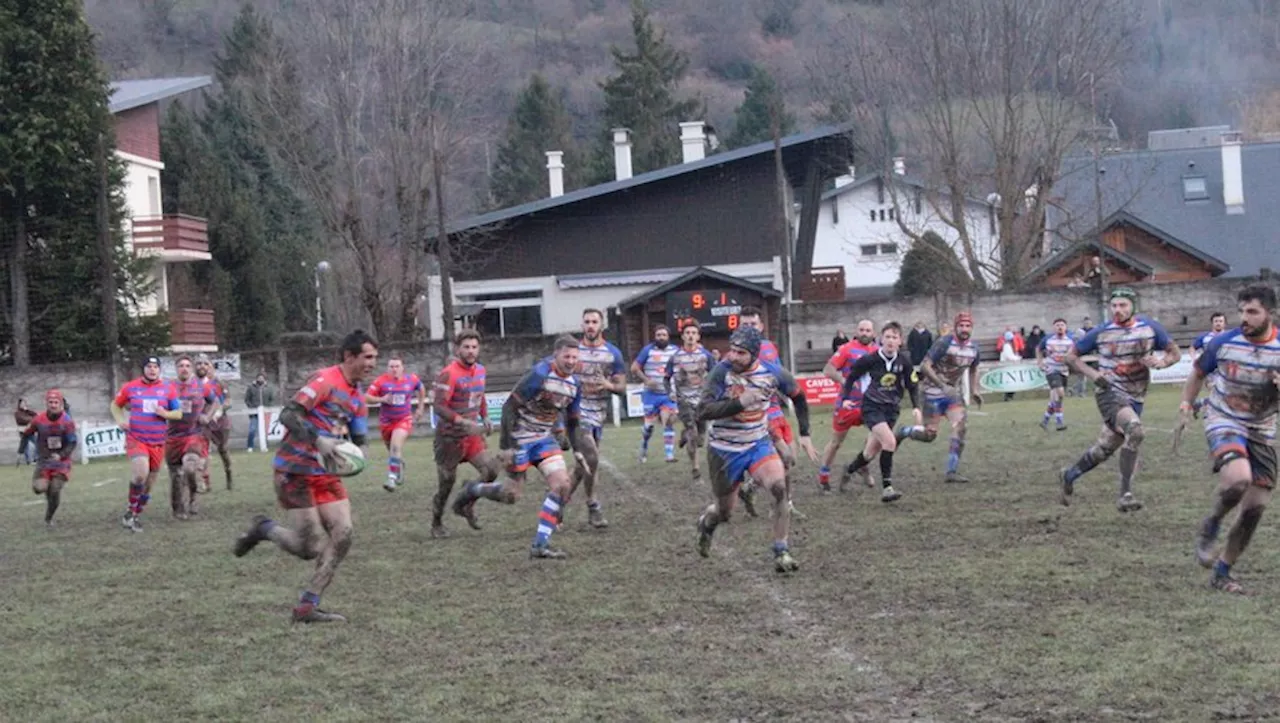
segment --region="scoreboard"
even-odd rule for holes
[[[677,337],[681,324],[690,319],[696,320],[702,333],[731,333],[738,328],[742,305],[737,298],[737,291],[726,289],[674,292],[668,293],[666,297],[667,316],[673,337]]]

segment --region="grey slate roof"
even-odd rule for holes
[[[111,83],[111,95],[109,101],[110,112],[118,113],[211,85],[213,79],[209,76],[186,77],[117,81]]]
[[[754,291],[766,297],[776,297],[782,295],[771,286],[755,283],[723,273],[707,267],[700,266],[692,269],[686,273],[654,288],[636,294],[613,305],[620,309],[626,309],[636,305],[644,303],[682,285],[687,282],[700,277],[706,277],[714,280]]]
[[[1102,158],[1103,217],[1110,217],[1120,211],[1161,230],[1172,237],[1229,266],[1225,276],[1240,277],[1256,275],[1260,268],[1280,269],[1280,143],[1255,143],[1242,146],[1242,162],[1245,213],[1229,216],[1224,206],[1221,147],[1132,152],[1109,155]],[[1046,226],[1055,230],[1054,247],[1069,246],[1091,235],[1097,225],[1092,160],[1087,157],[1075,157],[1065,161],[1061,180],[1054,186]],[[1183,176],[1204,175],[1209,199],[1193,201],[1183,200]]]
[[[699,161],[680,163],[633,176],[627,179],[599,184],[575,190],[558,197],[541,199],[516,206],[501,209],[464,219],[449,225],[447,231],[451,234],[485,226],[607,194],[644,184],[751,157],[760,154],[773,152],[774,146],[772,140],[725,152],[713,154]],[[796,146],[843,135],[849,132],[852,126],[826,126],[782,138],[780,144],[783,150]]]

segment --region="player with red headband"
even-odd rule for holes
[[[926,442],[935,441],[942,417],[948,420],[951,431],[945,483],[964,483],[970,481],[957,472],[965,444],[969,401],[960,389],[961,380],[967,372],[971,398],[981,406],[983,398],[976,392],[980,351],[977,345],[972,341],[973,319],[969,312],[960,312],[954,317],[953,332],[938,339],[925,357],[919,370],[923,378],[921,385],[924,399],[924,424],[899,427],[896,435],[899,441],[908,438]]]
[[[126,453],[130,460],[131,474],[127,509],[121,520],[122,527],[134,532],[141,532],[140,516],[150,498],[150,492],[165,458],[165,446],[168,420],[181,420],[182,414],[174,386],[161,379],[161,365],[158,357],[151,356],[144,359],[141,376],[124,384],[111,404],[110,411],[117,424],[126,431]]]
[[[51,389],[46,394],[46,410],[38,414],[22,433],[19,449],[24,449],[27,443],[34,439],[37,446],[38,462],[33,473],[32,484],[33,493],[46,496],[45,524],[53,527],[53,517],[59,505],[61,492],[65,484],[69,481],[72,464],[71,460],[78,443],[75,424],[69,413],[65,412],[65,399],[59,390]]]

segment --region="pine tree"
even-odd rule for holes
[[[559,95],[540,74],[534,73],[517,98],[516,105],[508,121],[504,138],[498,148],[496,165],[490,183],[490,193],[496,208],[513,206],[547,196],[548,186],[545,152],[559,150],[565,153],[565,190],[571,190],[575,185],[572,181],[582,175],[570,128],[570,118]]]
[[[148,291],[142,281],[145,262],[130,256],[121,225],[124,216],[123,169],[113,153],[113,120],[108,108],[109,86],[97,60],[91,32],[83,16],[80,0],[0,0],[0,47],[6,49],[0,63],[0,119],[0,260],[5,265],[2,321],[12,362],[19,367],[38,361],[103,360],[109,356],[103,318],[104,249],[108,248],[115,271],[114,284],[122,302],[135,301]],[[150,348],[167,343],[167,324],[162,319],[120,319],[120,344]],[[105,230],[98,224],[99,195],[106,186]],[[99,230],[106,231],[107,247],[99,243]]]
[[[284,331],[310,329],[312,295],[309,267],[303,264],[314,256],[312,217],[276,167],[253,122],[248,88],[276,43],[270,23],[245,4],[225,39],[224,54],[215,61],[215,74],[222,92],[207,99],[203,113],[197,117],[177,102],[170,108],[162,134],[166,206],[208,217],[212,263],[191,269],[191,277],[214,306],[221,342],[232,348],[252,348],[270,344]]]
[[[773,77],[765,70],[756,68],[747,87],[743,103],[736,109],[733,130],[725,141],[728,148],[737,148],[773,139],[774,118],[776,114],[781,137],[794,133],[796,121],[794,116],[786,111],[784,98]]]
[[[903,296],[961,291],[973,288],[973,284],[956,255],[944,239],[932,231],[927,231],[904,255],[899,278],[894,287],[895,294]]]
[[[678,124],[684,121],[693,121],[703,108],[698,100],[677,100],[675,93],[679,82],[687,72],[689,61],[681,52],[667,43],[663,32],[654,25],[643,0],[631,0],[632,22],[635,52],[626,52],[616,46],[610,49],[618,72],[601,84],[605,97],[603,142],[597,152],[594,167],[596,183],[614,178],[612,128],[625,127],[631,129],[633,169],[638,174],[677,163],[681,158]]]

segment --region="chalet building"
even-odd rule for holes
[[[1152,132],[1147,150],[1104,155],[1097,165],[1098,184],[1094,186],[1095,166],[1091,158],[1071,158],[1065,167],[1046,216],[1045,261],[1029,271],[1027,281],[1034,285],[1057,287],[1084,285],[1093,257],[1105,258],[1111,283],[1187,281],[1217,277],[1253,277],[1263,269],[1280,269],[1280,143],[1242,143],[1240,134],[1223,127]]]
[[[171,350],[177,352],[217,351],[213,311],[199,308],[175,308],[171,303],[171,279],[175,265],[210,260],[207,219],[188,215],[163,213],[161,174],[165,168],[160,153],[160,106],[162,102],[210,85],[212,80],[207,76],[120,81],[112,83],[109,107],[115,119],[116,154],[126,166],[125,195],[128,217],[126,224],[128,243],[134,255],[155,259],[151,272],[157,290],[152,297],[141,301],[130,313],[141,315],[168,314],[171,324]]]
[[[702,122],[681,123],[684,158],[680,164],[632,176],[630,132],[619,128],[614,135],[616,180],[564,194],[560,153],[549,152],[548,198],[462,220],[448,229],[453,249],[463,257],[452,283],[458,315],[489,335],[553,334],[578,330],[582,308],[592,307],[616,313],[621,302],[637,299],[696,270],[734,280],[748,288],[782,290],[785,259],[790,256],[796,294],[828,292],[844,281],[820,274],[816,280],[809,275],[821,190],[849,167],[852,149],[845,129],[826,128],[781,138],[783,191],[781,195],[772,141],[712,155],[714,137]],[[439,278],[431,280],[428,305],[440,308]],[[438,315],[432,315],[432,337],[442,338],[445,331]]]
[[[842,269],[846,287],[856,295],[874,297],[877,289],[889,294],[899,277],[904,255],[911,245],[911,237],[901,229],[903,225],[914,234],[935,233],[955,249],[962,265],[969,268],[954,226],[944,221],[936,209],[951,207],[949,196],[929,187],[920,179],[908,174],[904,157],[893,158],[893,172],[856,174],[852,166],[846,174],[836,178],[834,186],[822,195],[813,255],[813,269]],[[996,207],[982,199],[966,199],[963,203],[965,225],[969,232],[979,262],[994,269],[999,267],[999,239]],[[998,286],[999,280],[993,272],[986,280],[991,286]]]

